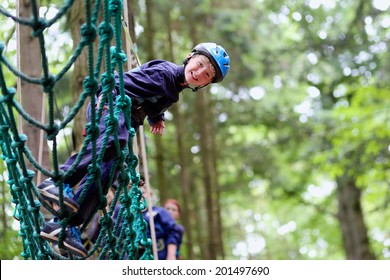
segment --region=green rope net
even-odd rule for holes
[[[19,234],[22,238],[23,244],[22,258],[38,260],[59,259],[84,259],[88,258],[109,259],[153,259],[151,252],[151,241],[146,234],[147,225],[142,216],[142,210],[146,207],[142,200],[142,194],[139,188],[140,176],[136,169],[139,160],[133,151],[132,140],[136,134],[131,125],[131,116],[126,108],[131,108],[131,99],[124,94],[123,66],[127,58],[122,49],[122,0],[85,0],[86,21],[81,28],[82,37],[72,56],[58,74],[54,75],[49,71],[49,61],[46,53],[44,32],[65,15],[73,5],[73,0],[66,0],[55,16],[49,20],[39,17],[37,1],[31,0],[32,15],[30,19],[17,17],[0,7],[1,14],[12,19],[17,24],[31,27],[32,35],[38,39],[40,45],[42,76],[38,78],[29,76],[15,68],[5,55],[5,45],[0,42],[0,86],[2,94],[0,98],[0,136],[1,156],[7,166],[12,201],[15,205],[15,216],[20,222]],[[40,237],[40,232],[45,222],[42,207],[46,208],[51,214],[58,216],[63,229],[71,216],[62,210],[64,206],[63,201],[64,179],[70,176],[80,162],[89,143],[93,149],[92,162],[88,169],[88,181],[95,182],[99,188],[100,202],[99,207],[80,228],[82,234],[86,233],[98,216],[100,230],[94,245],[89,247],[87,257],[82,258],[53,249],[53,245]],[[91,119],[86,128],[87,135],[76,160],[68,172],[62,172],[59,166],[56,136],[72,121],[83,105],[90,101],[94,105],[99,81],[102,86],[102,95],[109,100],[108,106],[109,116],[105,121],[107,128],[104,135],[104,144],[110,137],[114,137],[115,145],[115,164],[120,170],[115,193],[111,206],[106,211],[107,199],[100,182],[100,165],[105,151],[103,143],[101,151],[96,149],[96,140],[99,135],[98,125],[102,116],[103,101],[97,110],[91,110]],[[54,122],[55,86],[71,68],[85,47],[88,51],[88,74],[83,83],[84,90],[66,118],[59,123]],[[48,123],[42,123],[31,117],[17,101],[15,88],[8,87],[3,70],[7,69],[24,82],[40,85],[48,105]],[[48,140],[52,141],[53,147],[51,158],[52,163],[51,170],[47,170],[39,164],[30,151],[28,136],[18,132],[18,118],[22,118],[30,124],[44,131]],[[55,209],[41,198],[34,181],[37,170],[51,179],[60,191],[60,209]],[[120,149],[116,126],[120,112],[125,115],[126,124],[129,129],[130,138],[125,149]],[[115,86],[114,71],[118,73],[120,80],[120,92],[113,106],[112,91]],[[120,208],[115,225],[112,218],[115,206],[119,204]],[[58,238],[59,247],[63,249],[64,229]],[[98,48],[96,62],[94,60],[94,41],[98,41]],[[98,23],[98,15],[101,11],[104,19]],[[85,192],[79,197],[79,201],[84,200]],[[31,170],[26,166],[33,166],[36,170]],[[110,174],[111,183],[115,174]],[[139,247],[143,247],[141,255]],[[100,72],[104,66],[105,72]]]

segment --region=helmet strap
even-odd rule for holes
[[[188,88],[190,88],[193,92],[197,92],[198,90],[203,88],[210,84],[211,83],[208,83],[202,86],[199,86],[191,88],[189,85]]]

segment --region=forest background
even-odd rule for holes
[[[389,0],[245,0],[241,1],[183,0],[175,1],[129,0],[131,35],[137,45],[141,63],[158,57],[180,64],[193,46],[200,42],[219,42],[228,52],[231,59],[231,69],[225,81],[194,94],[189,90],[184,91],[180,102],[169,111],[166,131],[163,137],[150,135],[146,123],[147,151],[152,186],[158,199],[157,204],[170,197],[178,199],[184,208],[181,221],[186,230],[182,252],[183,259],[390,259],[390,170],[390,118],[390,66],[389,61],[390,25]],[[5,165],[0,159],[0,259],[21,259],[22,244],[14,218]],[[73,43],[78,40],[83,8],[76,6],[48,37],[47,49],[49,53],[50,67],[53,72],[68,60],[73,50]],[[75,65],[73,71],[57,89],[58,118],[64,118],[77,97],[86,69],[85,65]],[[0,41],[6,45],[5,56],[16,63],[16,38],[14,21],[0,15]],[[62,161],[80,145],[84,116],[80,115],[65,133],[61,155]],[[63,1],[40,1],[42,15],[49,17]],[[26,102],[38,111],[42,106],[40,98],[32,98]],[[15,11],[15,1],[1,1],[3,10]],[[23,66],[31,72],[37,71],[40,61]],[[30,147],[39,147],[39,137],[30,137]],[[33,45],[21,45],[21,54],[31,52]],[[15,76],[6,72],[8,84],[16,83]]]

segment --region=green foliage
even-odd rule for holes
[[[389,230],[380,220],[380,211],[388,217],[388,180],[386,174],[389,142],[387,124],[388,89],[388,53],[379,47],[387,37],[383,24],[389,17],[375,10],[368,1],[332,1],[316,6],[316,1],[225,1],[211,4],[207,1],[185,1],[177,6],[181,13],[173,12],[173,31],[178,62],[192,45],[185,37],[195,29],[199,30],[199,41],[217,41],[224,45],[231,57],[231,71],[222,86],[211,87],[217,142],[219,182],[222,189],[222,216],[224,224],[225,250],[227,258],[300,259],[345,259],[340,226],[336,217],[338,204],[335,194],[335,177],[346,172],[354,176],[363,192],[362,201],[372,247],[378,258],[388,258],[389,254],[383,250],[388,239],[382,234]],[[167,126],[166,159],[172,193],[177,189],[178,171],[175,167],[176,149],[172,130]],[[183,118],[187,124],[196,121],[194,98],[185,92],[180,106],[185,110]],[[197,147],[199,141],[195,125],[188,125],[188,147]],[[192,159],[192,178],[198,178],[199,157],[197,153],[188,151]],[[165,32],[164,20],[156,13],[153,20],[154,26],[163,26],[155,32]],[[263,245],[260,249],[250,248],[254,240]],[[282,234],[280,230],[290,227],[290,231]],[[146,48],[140,34],[141,49]]]
[[[17,235],[19,234],[17,230],[8,230],[5,235],[1,237],[0,244],[0,259],[3,260],[11,260],[22,259],[21,255],[22,251],[22,246],[23,242],[21,237]]]

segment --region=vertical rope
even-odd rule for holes
[[[153,248],[153,252],[155,260],[158,260],[156,237],[153,212],[152,206],[153,208],[151,196],[150,182],[148,169],[146,157],[146,150],[143,126],[140,126],[139,133],[141,150],[142,160],[143,158],[142,163],[144,171],[144,176],[147,195],[148,211],[150,213],[149,222]]]
[[[127,35],[128,35],[128,25],[127,23],[129,22],[128,5],[127,1],[124,1],[124,10],[123,8],[124,14],[124,20],[122,21],[123,25],[124,33],[125,34],[126,56],[128,57],[127,64],[127,69],[129,70],[133,68],[132,61],[131,62],[132,54],[131,41],[130,43],[131,38],[129,39]],[[138,155],[139,153],[138,142],[134,141],[137,138],[133,138],[133,143],[133,148],[134,154]],[[139,172],[139,165],[136,166],[136,171]],[[139,64],[138,62],[137,60],[137,64]]]

